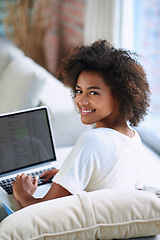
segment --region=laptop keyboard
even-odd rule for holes
[[[11,178],[3,180],[0,181],[0,185],[9,195],[13,194],[13,192],[12,181],[16,179],[16,176],[15,178]],[[48,168],[46,169],[34,172],[32,172],[29,174],[26,175],[30,175],[34,178],[35,176],[39,176],[43,174],[43,173],[52,169],[54,168]],[[38,182],[38,186],[48,183],[51,183],[52,182],[52,178],[51,178],[48,180],[44,182],[43,180],[44,179],[39,177]]]

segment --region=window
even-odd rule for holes
[[[3,23],[3,20],[6,14],[6,5],[5,1],[0,1],[0,37],[4,37],[5,35],[5,31]]]
[[[148,78],[151,89],[152,94],[151,95],[151,105],[149,113],[144,122],[142,122],[138,128],[138,130],[142,138],[142,140],[152,147],[156,151],[160,154],[160,7],[159,0],[134,0],[134,51],[138,53],[142,56],[141,58],[141,62],[147,74],[147,78]]]

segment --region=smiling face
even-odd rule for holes
[[[75,102],[78,108],[81,115],[81,119],[82,123],[87,124],[92,124],[96,123],[96,127],[110,127],[112,128],[119,118],[118,106],[117,102],[114,98],[109,87],[105,84],[102,74],[98,72],[90,70],[86,71],[83,71],[79,76],[77,81],[76,92]]]

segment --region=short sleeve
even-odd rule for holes
[[[97,148],[96,139],[94,139],[94,135],[93,135],[89,132],[93,130],[91,130],[86,132],[81,135],[73,149],[67,158],[59,171],[53,179],[53,182],[57,183],[64,187],[66,189],[72,194],[76,194],[84,190],[88,184],[89,181],[94,170],[95,163],[97,160],[97,154],[95,150]]]

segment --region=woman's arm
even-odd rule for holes
[[[55,183],[53,183],[50,189],[47,193],[43,198],[34,198],[33,195],[37,188],[38,184],[38,179],[36,176],[33,182],[33,180],[32,177],[25,174],[22,174],[20,177],[19,174],[14,182],[13,180],[13,192],[15,197],[21,204],[24,207],[37,203],[53,199],[71,195],[71,193],[60,185]]]

